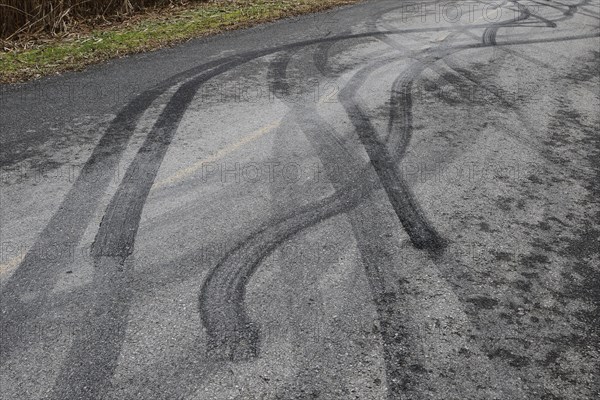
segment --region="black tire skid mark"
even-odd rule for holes
[[[336,130],[320,116],[314,103],[295,103],[291,105],[289,115],[297,124],[309,141],[313,150],[321,162],[329,182],[336,192],[341,192],[351,185],[361,185],[361,179],[367,179],[377,184],[377,177],[361,154],[344,144],[345,140],[336,136]],[[286,85],[285,89],[289,90],[287,83],[287,70],[293,55],[289,52],[285,52],[279,61],[273,61],[269,67],[269,80],[275,86]],[[313,52],[313,60],[327,58]],[[317,47],[316,52],[327,52],[327,48]],[[386,60],[390,62],[394,60]]]
[[[266,241],[264,249],[260,249],[261,242],[255,240],[254,236],[266,232],[263,236],[268,236],[273,229],[277,229],[278,222],[284,221],[294,216],[288,215],[267,225],[262,229],[242,240],[219,261],[206,278],[199,299],[199,312],[208,336],[207,353],[212,360],[223,361],[245,360],[257,356],[259,351],[259,331],[250,321],[243,306],[245,294],[245,286],[256,269],[261,260],[273,251],[277,246]],[[275,97],[288,93],[288,86],[285,81],[271,86]],[[272,62],[284,62],[286,61],[277,59]],[[289,51],[297,51],[296,47]]]
[[[403,157],[405,153],[412,136],[412,89],[414,81],[425,69],[437,69],[435,63],[440,60],[445,60],[446,56],[450,55],[446,50],[445,52],[443,47],[425,51],[425,56],[420,57],[413,55],[411,51],[387,36],[378,38],[395,50],[411,54],[410,58],[414,60],[396,79],[392,86],[390,98],[390,115],[388,121],[388,130],[386,138],[386,143],[394,157],[398,161]],[[448,37],[459,35],[457,31]]]
[[[385,285],[384,271],[388,268],[394,268],[393,262],[385,250],[378,247],[378,243],[372,243],[364,232],[365,220],[359,216],[355,215],[356,210],[351,210],[347,214],[350,220],[371,288],[380,322],[388,387],[388,398],[395,399],[406,394],[411,385],[411,377],[404,373],[404,368],[408,354],[406,343],[407,332],[405,327],[398,321],[403,321],[402,315],[397,315],[402,308],[400,301],[395,292],[386,290]],[[413,79],[417,76],[426,68],[427,64],[419,63],[413,65],[395,81],[392,93],[390,116],[390,133],[395,136],[395,131],[399,132],[396,149],[395,159],[400,160],[410,140],[411,121],[409,116],[411,103],[410,98],[410,89]],[[400,116],[396,115],[397,109],[401,109]],[[321,143],[324,136],[318,136]]]
[[[513,21],[504,21],[508,24],[500,23],[495,26],[486,28],[483,35],[483,39],[481,45],[476,47],[504,46],[508,46],[530,44],[553,43],[566,41],[587,39],[600,36],[600,32],[596,32],[576,35],[569,35],[560,37],[548,38],[530,39],[506,41],[499,43],[496,42],[495,37],[496,33],[486,33],[488,30],[495,31],[504,26],[511,26],[507,23],[512,23],[516,21],[520,21],[526,19],[531,15],[527,8],[519,3],[517,4],[522,12],[519,17]],[[520,26],[519,23],[513,26]],[[466,49],[467,46],[460,46]],[[458,50],[458,46],[454,48]]]
[[[334,43],[330,42],[325,42],[327,43],[317,44],[317,50],[313,54],[313,62],[315,66],[321,75],[328,77],[332,77],[334,74],[334,72],[329,65],[328,58],[329,60],[329,53]]]
[[[171,98],[159,117],[127,170],[121,183],[107,208],[92,248],[93,255],[125,258],[132,254],[136,234],[144,204],[166,152],[184,114],[200,86],[210,79],[246,62],[245,58],[216,67],[183,84]]]
[[[491,28],[486,28],[483,34],[482,39],[484,44],[493,45],[497,44],[495,39],[498,28],[497,27],[493,27]]]
[[[435,67],[435,63],[440,59],[444,60],[448,53],[445,49],[445,43],[451,38],[459,35],[462,31],[457,31],[451,33],[438,48],[428,49],[423,52],[426,56],[420,56],[393,39],[385,35],[377,38],[392,48],[406,54],[410,54],[410,58],[414,59],[413,63],[397,77],[392,86],[390,98],[390,114],[388,122],[388,131],[386,139],[387,144],[396,160],[400,160],[405,153],[412,136],[412,89],[414,81],[425,69]],[[389,28],[390,24],[384,24]],[[468,31],[468,29],[464,29],[462,32]]]
[[[444,248],[444,242],[435,229],[429,223],[418,205],[397,166],[396,161],[385,145],[377,139],[377,133],[369,118],[359,105],[354,96],[370,72],[370,67],[356,73],[340,92],[339,99],[355,129],[384,188],[392,206],[415,247],[419,249],[426,249],[433,253],[440,251]]]
[[[508,48],[501,43],[501,44],[492,45],[497,49],[499,49],[506,53],[509,53],[516,57],[518,57],[535,65],[541,67],[551,69],[553,68],[552,65],[546,63],[524,53],[516,51],[512,49]],[[468,34],[479,41],[480,36],[473,33]]]
[[[200,85],[209,79],[233,67],[243,61],[232,61],[209,70],[205,73],[183,84],[172,97],[163,111],[128,168],[120,185],[107,208],[92,248],[95,269],[93,280],[94,294],[91,299],[92,311],[86,318],[87,324],[93,328],[91,333],[76,336],[56,381],[51,398],[58,400],[68,398],[101,398],[101,393],[112,376],[117,364],[127,325],[126,320],[132,295],[130,285],[133,263],[125,261],[132,253],[143,206],[161,163],[182,117]]]
[[[425,69],[433,66],[433,64],[439,60],[445,62],[456,75],[460,76],[458,72],[450,63],[447,56],[451,55],[457,51],[442,45],[441,48],[427,49],[424,57],[409,56],[417,61],[397,78],[393,85],[390,103],[392,106],[390,110],[391,114],[389,119],[388,132],[388,138],[399,137],[401,145],[397,150],[397,157],[401,158],[410,139],[410,130],[412,126],[411,106],[412,102],[411,91],[413,80]],[[389,45],[396,50],[409,52],[411,51],[387,36],[377,36],[376,38]],[[485,89],[500,99],[507,107],[514,108],[504,97],[494,92],[486,86]],[[513,1],[519,6],[521,13],[519,20],[526,19],[526,16],[532,15],[528,9]],[[393,135],[393,126],[395,121],[403,121],[396,130],[399,134]],[[468,80],[482,87],[482,83],[470,78],[460,77],[464,79]],[[448,82],[454,85],[458,85],[458,79],[454,79]],[[450,33],[449,37],[458,35],[461,32],[456,32]],[[556,26],[555,21],[548,21],[552,26]],[[580,3],[586,3],[590,0],[584,0]],[[389,24],[385,28],[392,30]],[[393,150],[397,146],[392,146]]]
[[[414,60],[396,79],[392,86],[390,98],[390,115],[388,121],[388,133],[386,139],[389,148],[397,162],[403,158],[412,136],[412,89],[414,81],[427,69],[435,68],[435,64],[439,59],[443,60],[451,53],[446,50],[447,37],[438,48],[429,49],[417,54],[388,36],[379,36],[377,38],[399,52],[410,55],[410,59]],[[402,323],[403,317],[397,311],[400,307],[396,293],[383,293],[377,302],[381,323],[381,334],[384,345],[384,357],[386,364],[386,373],[388,385],[388,398],[393,399],[400,398],[410,393],[413,383],[410,374],[403,371],[407,370],[406,360],[410,358],[410,352],[407,348],[410,340],[410,334]],[[437,253],[436,260],[445,259],[449,261],[447,256]],[[458,36],[461,32],[457,31],[450,34],[449,37]],[[469,30],[464,28],[463,33]]]
[[[397,295],[396,291],[386,289],[384,271],[397,268],[392,258],[385,249],[380,248],[380,244],[369,239],[363,230],[365,224],[359,216],[353,221],[354,213],[348,213],[363,261],[373,295],[380,324],[380,333],[383,344],[383,351],[388,389],[388,398],[393,399],[400,398],[410,392],[413,384],[406,364],[411,351],[407,345],[409,335],[402,312],[401,296]],[[388,143],[391,143],[391,164],[386,167],[395,171],[410,142],[412,127],[412,101],[411,90],[413,80],[426,68],[425,64],[418,62],[411,65],[394,81],[390,101],[390,114],[388,122]],[[445,242],[420,214],[417,204],[413,202],[411,193],[405,188],[406,200],[400,200],[416,210],[412,211],[424,221],[425,229],[431,229],[433,245],[427,248],[437,259],[444,248]],[[366,78],[366,71],[380,66],[376,64],[372,67],[357,72],[340,95],[340,101],[344,95],[350,102],[353,96],[345,91],[351,88],[355,94]],[[366,129],[372,138],[377,134],[364,113],[360,119],[353,122],[360,136],[360,129]],[[353,109],[342,101],[351,120],[353,119],[352,111],[362,113],[357,101]],[[396,214],[414,242],[398,209],[394,207]],[[402,180],[402,176],[397,174],[397,182],[406,185]],[[386,191],[391,202],[390,194]]]
[[[505,52],[510,53],[514,56],[521,58],[531,63],[541,67],[552,69],[554,67],[546,63],[538,60],[526,54],[507,48],[501,44],[496,44],[492,45],[500,49]],[[526,27],[524,26],[534,27],[534,25],[527,25],[527,23],[521,21],[518,25],[516,24],[513,26]],[[567,16],[550,21],[554,23],[571,18]],[[469,34],[473,38],[479,39],[479,36],[474,34],[469,31],[471,30],[465,30],[465,33]],[[509,44],[520,44],[517,42],[506,42]],[[586,3],[590,0],[584,0],[581,2]],[[507,27],[511,25],[508,24],[509,21],[504,21],[507,22]],[[535,27],[539,27],[541,26],[536,24]],[[547,26],[545,24],[540,27]]]
[[[202,291],[201,306],[202,317],[212,342],[210,348],[220,359],[241,360],[258,355],[258,331],[248,319],[243,306],[245,287],[246,283],[262,259],[281,243],[305,227],[297,226],[283,237],[271,227],[254,235],[228,255],[207,280]],[[335,196],[342,196],[346,192],[348,183],[357,189],[361,187],[361,182],[378,182],[377,177],[372,169],[357,166],[355,159],[346,155],[347,151],[340,151],[340,146],[331,127],[316,115],[315,107],[297,106],[292,111],[327,171],[329,180],[336,191]],[[366,272],[378,312],[382,319],[382,334],[384,338],[386,361],[386,371],[396,371],[400,361],[397,346],[398,328],[392,329],[386,319],[398,305],[393,301],[395,297],[386,292],[382,269],[386,265],[393,269],[393,263],[363,229],[364,222],[359,214],[355,214],[351,209],[346,211],[351,223],[356,240],[365,264]],[[270,75],[277,88],[285,91],[289,89],[286,78],[286,69],[291,57],[287,54],[283,58],[273,61],[270,68]],[[342,176],[336,175],[332,171],[340,171],[339,165],[344,166]],[[244,266],[235,265],[236,260],[244,260]],[[393,388],[392,393],[400,393],[400,388]],[[262,245],[263,249],[251,249]],[[227,259],[233,259],[235,263],[230,263]],[[215,315],[215,310],[223,310]],[[389,376],[392,383],[392,372]],[[218,304],[210,304],[216,300]],[[223,276],[217,278],[217,273]]]
[[[121,155],[125,149],[139,119],[143,113],[160,94],[161,90],[151,90],[138,97],[123,109],[112,122],[102,137],[57,211],[40,234],[32,249],[28,251],[20,265],[4,285],[0,299],[2,306],[2,340],[0,344],[0,359],[5,359],[19,342],[19,337],[14,335],[14,325],[21,323],[25,319],[34,320],[40,317],[51,302],[50,293],[61,270],[69,260],[64,258],[45,260],[40,260],[39,255],[59,244],[68,248],[77,244],[92,218],[94,209],[105,188],[113,177],[112,171],[116,170]],[[31,299],[21,302],[20,297],[25,289],[30,295]]]
[[[438,267],[442,277],[454,285],[460,286],[463,284],[458,282],[461,273],[466,273],[461,271],[465,270],[465,266],[453,260],[450,254],[446,253],[440,257]],[[484,85],[481,77],[476,80],[470,75],[466,75],[471,71],[466,70],[461,70],[467,77],[457,72],[455,77],[474,82],[477,86],[482,86],[493,95],[499,99],[502,103],[512,109],[516,113],[518,113],[517,108],[504,97],[504,96]],[[512,366],[505,365],[497,360],[492,360],[491,364],[493,368],[499,370],[502,376],[509,376],[515,370],[521,368],[511,368]],[[457,297],[464,303],[464,294],[469,292],[476,293],[478,288],[472,285],[468,279],[464,289],[469,288],[473,290],[462,290],[463,294],[457,293]],[[480,336],[485,340],[495,340],[496,338],[488,336],[485,331],[481,331]],[[475,326],[478,326],[474,317],[468,316],[473,321]],[[518,139],[522,139],[508,132],[504,132]],[[480,347],[484,350],[482,346],[474,343],[474,348]],[[452,84],[457,85],[460,83],[452,79]],[[448,66],[456,72],[456,69],[450,64]],[[522,120],[525,120],[525,115],[520,115]],[[530,146],[531,150],[537,151],[538,150]],[[524,386],[525,390],[527,390],[527,386]],[[546,157],[540,153],[540,156]],[[530,144],[533,142],[526,142]],[[481,333],[484,333],[483,337]]]
[[[435,63],[439,60],[445,60],[448,55],[451,55],[447,48],[448,39],[455,37],[463,33],[469,32],[470,27],[464,27],[464,29],[450,33],[438,47],[434,48],[429,48],[422,52],[414,52],[386,35],[376,37],[392,48],[408,55],[414,62],[404,71],[397,77],[393,84],[390,99],[390,115],[388,123],[388,133],[386,139],[389,148],[396,159],[399,161],[404,154],[412,136],[412,88],[414,80],[426,69],[431,68],[435,68]],[[393,29],[389,23],[383,23],[384,27],[388,30]]]
[[[407,70],[403,71],[395,81],[392,87],[390,99],[391,108],[388,123],[388,133],[386,139],[388,146],[391,148],[393,156],[398,160],[403,156],[410,140],[412,128],[412,90],[413,80],[423,71],[428,68],[435,67],[435,63],[440,59],[444,60],[445,57],[438,58],[438,54],[444,55],[446,52],[436,49],[433,51],[427,51],[426,57],[417,57],[413,51],[396,42],[396,41],[384,35],[375,37],[395,50],[407,55],[407,58],[415,59],[415,63],[409,66]],[[316,67],[323,76],[328,77],[338,76],[325,67],[327,60],[330,46],[325,46],[319,45],[313,57]],[[455,32],[451,36],[456,36],[460,32]],[[390,61],[394,61],[396,58],[392,56]],[[383,63],[378,65],[382,68],[385,64]],[[382,50],[381,54],[388,53]],[[345,145],[341,148],[346,150]],[[400,125],[396,121],[401,121]],[[378,51],[376,55],[380,55]]]
[[[185,78],[222,64],[223,60],[215,60],[178,74],[160,83],[132,99],[115,117],[97,144],[59,207],[37,239],[31,250],[27,252],[23,260],[4,285],[0,296],[2,331],[3,335],[0,344],[0,359],[7,358],[21,341],[17,327],[24,319],[31,322],[43,317],[44,311],[53,305],[50,293],[60,273],[60,269],[65,268],[70,259],[60,259],[40,260],[40,254],[45,254],[58,245],[75,248],[92,218],[96,207],[105,189],[113,178],[121,157],[142,115],[160,95]],[[29,295],[28,301],[20,301],[21,294],[25,289]]]
[[[391,47],[404,52],[410,57],[417,57],[422,53],[419,51],[414,51],[407,49],[407,48],[388,36],[397,30],[389,23],[383,23],[381,24],[387,28],[383,31],[379,31],[376,21],[386,14],[397,10],[405,6],[397,6],[383,10],[377,14],[379,18],[375,20],[370,24],[371,28],[379,32],[379,35],[374,35],[375,38],[387,44]],[[505,24],[509,25],[519,20],[518,18],[513,20],[505,21],[494,24],[491,28],[489,23],[473,25],[447,26],[436,29],[431,31],[452,31],[449,37],[453,37],[463,33],[467,33],[474,29],[483,28],[487,29],[492,29],[492,31],[487,33],[484,30],[484,36],[493,36],[494,44],[484,40],[483,44],[490,45],[495,45],[495,32],[493,32],[497,25],[501,25]],[[420,29],[409,29],[401,31],[404,33],[419,33]],[[490,5],[484,2],[478,1],[486,6]],[[520,4],[514,0],[509,0],[518,5]],[[590,0],[582,0],[586,2]]]
[[[91,329],[83,329],[78,332],[61,367],[49,398],[57,400],[70,399],[97,399],[102,398],[114,373],[127,328],[127,319],[133,294],[131,283],[133,276],[131,264],[125,265],[120,257],[94,257],[93,292],[90,297],[93,302],[85,318]]]
[[[420,60],[419,53],[411,50],[386,35],[376,36],[376,38],[396,51],[406,55],[410,59],[416,60],[397,77],[392,86],[390,98],[390,112],[388,122],[386,141],[391,153],[397,162],[401,159],[405,152],[411,137],[412,131],[412,87],[414,79],[424,71],[428,66]],[[436,55],[437,49],[433,52],[426,49],[425,53],[429,55],[430,60],[427,64],[432,64],[437,60]],[[397,7],[381,13],[379,16],[381,18],[384,14],[395,11]],[[455,32],[450,35],[453,36],[457,35],[461,32]],[[373,28],[378,29],[375,23]],[[389,24],[383,24],[389,27]]]
[[[265,228],[249,236],[223,258],[207,277],[201,291],[199,308],[204,326],[209,337],[208,351],[212,359],[225,360],[245,360],[257,356],[259,351],[259,331],[250,321],[244,309],[244,301],[246,284],[262,260],[281,244],[299,232],[328,218],[342,213],[350,207],[354,207],[371,190],[368,184],[361,188],[349,182],[342,191],[337,191],[328,198],[306,207],[304,212],[286,217],[278,222],[268,224]],[[269,76],[276,94],[285,96],[289,91],[289,85],[284,75],[290,60],[289,56],[275,58],[270,65]],[[314,214],[310,219],[302,215],[310,212]],[[345,155],[332,155],[336,160]],[[343,164],[349,168],[355,162]],[[347,196],[347,202],[339,202]]]
[[[394,86],[404,87],[406,89],[399,92],[407,103],[411,100],[405,96],[405,93],[410,93],[409,87],[408,87],[410,81],[401,76],[398,82],[395,82]],[[439,257],[438,261],[440,261],[442,265],[449,267],[456,263],[446,254],[444,254]],[[559,20],[550,21],[542,18],[536,15],[537,18],[546,22],[546,26],[556,27],[556,21]],[[512,104],[508,103],[504,96],[499,95],[496,93],[492,93],[497,97],[504,103],[508,104],[511,108],[515,108]],[[443,270],[444,275],[448,280],[451,275],[448,270]],[[497,366],[504,374],[510,372],[502,366]],[[458,85],[457,80],[452,80],[452,85]],[[406,114],[403,109],[402,114],[406,119],[408,119]],[[444,61],[446,61],[446,57],[440,58]],[[486,90],[491,91],[490,89],[486,87]],[[561,18],[558,20],[566,19],[568,18]],[[401,396],[400,392],[398,392],[398,396]],[[482,83],[474,82],[479,85]],[[467,78],[461,77],[465,80]],[[392,120],[390,118],[390,123]]]
[[[331,187],[337,193],[344,193],[347,187],[354,187],[362,182],[376,182],[377,178],[360,150],[360,146],[354,138],[338,137],[337,133],[317,112],[316,101],[289,103],[287,115],[288,124],[300,130],[302,138],[309,143],[309,153],[317,156],[322,168],[321,181]],[[340,343],[323,347],[318,344],[322,338],[316,337],[316,344],[309,340],[304,333],[299,332],[282,339],[295,349],[294,357],[290,360],[297,370],[292,379],[280,389],[282,398],[302,397],[306,393],[320,393],[322,397],[335,397],[334,390],[329,383],[333,377],[342,386],[352,384],[346,376],[337,375],[335,371],[324,372],[319,366],[327,365],[327,360],[335,359],[339,351],[343,351],[346,344]],[[315,69],[314,57],[319,46],[302,49],[300,54],[289,52],[282,53],[282,57],[290,59],[294,64],[272,62],[268,68],[269,81],[273,86],[282,81],[293,85],[290,91],[302,90],[303,82],[317,80],[320,88],[322,81],[337,87],[335,80],[323,80]],[[308,284],[306,274],[312,275],[309,271],[317,272],[313,268],[326,268],[327,261],[317,259],[294,265],[301,270],[293,273],[289,268],[283,268],[281,278],[291,286],[304,287]],[[364,201],[338,217],[333,224],[338,227],[340,223],[347,227],[346,221],[361,210],[370,208],[371,196],[377,196],[377,191],[365,196]],[[314,320],[314,313],[299,315],[295,312],[290,315],[291,328],[304,326],[308,319]],[[361,56],[359,59],[354,58],[335,65],[337,70],[347,71],[363,61]],[[297,297],[287,296],[287,308],[297,310],[301,305]],[[361,41],[354,41],[335,48],[345,52],[359,45]],[[273,207],[276,212],[291,206],[290,202],[280,206],[275,199]],[[316,291],[317,304],[321,304],[327,294]],[[371,304],[370,291],[366,291],[367,302]],[[349,279],[354,282],[360,279],[360,274]],[[328,307],[321,305],[317,307],[322,313]],[[276,68],[285,64],[287,68]],[[274,183],[271,190],[277,188]],[[346,237],[352,239],[352,233]],[[287,77],[294,77],[292,82]],[[379,191],[379,186],[372,189]],[[355,283],[349,283],[353,288]]]
[[[388,386],[388,398],[397,398],[403,393],[409,384],[409,379],[401,372],[406,356],[406,349],[403,343],[399,344],[398,337],[405,337],[404,327],[398,324],[396,315],[402,307],[394,291],[386,287],[386,271],[392,271],[396,266],[392,257],[379,238],[388,233],[383,220],[370,220],[359,208],[346,211],[346,216],[352,228],[352,232],[363,264],[380,325],[380,334],[383,344],[383,355]],[[368,170],[359,172],[360,164],[357,164],[354,157],[337,141],[335,131],[328,123],[319,116],[315,106],[308,107],[304,106],[293,110],[295,118],[324,166],[329,181],[338,193],[343,192],[346,182],[352,182],[356,185],[361,185],[365,178],[370,182],[377,182],[381,190],[381,184],[375,171],[369,166]],[[284,80],[286,71],[279,70],[275,79]],[[395,61],[397,56],[387,62]],[[362,179],[358,179],[360,174],[364,175]]]
[[[519,11],[518,17],[511,20],[506,21],[502,21],[494,24],[490,27],[486,28],[482,36],[482,40],[483,44],[493,46],[497,44],[496,39],[497,32],[500,27],[508,26],[512,26],[516,23],[522,20],[528,19],[531,15],[528,9],[524,6],[515,0],[511,0],[512,3],[516,5]]]
[[[391,398],[394,398],[394,393],[399,396],[402,392],[402,390],[406,387],[402,386],[406,384],[405,380],[400,383],[396,383],[394,384],[398,387],[392,388],[390,388],[390,394]],[[396,364],[400,364],[401,363],[401,359],[400,354],[397,352],[392,354],[392,358],[394,356],[396,357],[394,365]],[[385,296],[384,296],[382,301],[375,301],[377,302],[375,303],[379,305],[388,303],[389,306],[389,298],[385,298]],[[398,86],[403,86],[399,83],[401,82],[403,83],[407,81],[403,79],[402,79],[397,82]],[[397,327],[395,331],[396,333],[401,332],[400,331]],[[381,309],[382,308],[378,307],[378,311],[379,311],[381,316]],[[392,310],[393,313],[393,307],[392,307],[387,311]],[[363,249],[365,247],[361,246],[359,248]],[[351,210],[348,214],[352,214]],[[355,236],[359,236],[358,232]],[[299,125],[304,126],[304,123]],[[318,60],[317,56],[314,58]],[[403,90],[401,93],[405,93]],[[325,48],[326,50],[327,52],[327,48]],[[319,69],[323,70],[323,68]],[[388,294],[390,293],[386,293],[384,294]],[[386,352],[386,354],[388,353],[390,352]],[[402,151],[399,152],[402,153]],[[379,282],[381,282],[380,279]]]
[[[414,58],[415,62],[399,75],[393,84],[390,99],[391,104],[387,140],[392,143],[392,153],[397,160],[402,157],[410,140],[412,127],[412,94],[411,90],[414,79],[419,76],[422,71],[428,68],[435,67],[435,63],[439,60],[446,61],[446,56],[452,54],[445,47],[427,50],[425,57],[415,57],[410,50],[401,45],[394,40],[386,36],[375,37],[397,50],[410,54],[410,58]],[[315,52],[314,59],[317,67],[321,73],[328,72],[322,66],[327,58],[327,52],[330,46],[319,46],[318,50],[326,54],[319,55]],[[449,37],[458,35],[461,32],[454,32]],[[386,64],[382,63],[375,67],[380,67]],[[329,78],[334,74],[328,74]],[[453,85],[458,83],[454,80]],[[390,10],[381,13],[382,15]]]
[[[101,378],[109,379],[115,366],[126,327],[120,323],[126,315],[128,307],[123,307],[129,299],[125,277],[129,271],[123,271],[125,259],[131,254],[143,205],[167,148],[181,118],[199,85],[209,78],[232,68],[231,64],[226,64],[212,72],[185,84],[173,97],[165,109],[128,170],[104,217],[93,248],[96,264],[106,270],[95,279],[96,286],[113,288],[96,299],[97,309],[94,315],[101,315],[101,319],[95,322],[93,326],[101,326],[105,329],[100,331],[105,337],[107,332],[112,333],[110,340],[103,339],[102,343],[112,342],[114,346],[101,349],[96,345],[101,340],[92,340],[88,337],[82,338],[80,345],[75,345],[67,363],[67,371],[63,371],[54,390],[54,397],[58,399],[81,395],[85,388],[85,395],[95,397],[104,385]],[[106,307],[107,302],[115,298],[120,299],[119,303],[111,303],[115,307]],[[79,383],[78,387],[60,382],[73,380]],[[122,275],[123,283],[114,277],[115,273]],[[128,186],[128,182],[144,183],[142,185]],[[76,373],[69,367],[79,365]],[[178,93],[183,93],[183,99],[178,98]],[[248,60],[240,60],[237,65]],[[110,310],[106,314],[101,310]],[[80,368],[86,362],[86,368]],[[100,375],[97,371],[105,372]]]
[[[290,105],[287,117],[295,121],[310,142],[313,149],[319,158],[331,183],[336,191],[342,190],[356,182],[359,177],[368,175],[370,173],[363,157],[344,143],[350,140],[338,137],[334,128],[329,125],[318,113],[314,103],[306,102],[295,102]],[[268,79],[273,87],[279,88],[279,93],[287,97],[290,93],[290,87],[287,72],[289,64],[295,52],[282,52],[281,56],[270,63],[268,69]],[[312,56],[313,64],[319,70],[318,63],[326,62],[327,56],[317,55],[320,51],[327,53],[330,48],[318,46]],[[340,175],[331,175],[335,171],[346,171]],[[319,137],[322,147],[316,145]],[[330,73],[329,78],[338,75]],[[371,178],[377,178],[373,174]],[[286,99],[278,96],[282,100]]]
[[[263,258],[269,254],[280,244],[301,230],[320,222],[323,218],[319,217],[308,224],[301,224],[295,229],[290,228],[284,229],[284,234],[275,235],[281,223],[273,224],[249,237],[229,253],[212,271],[207,278],[201,292],[200,303],[200,310],[203,322],[210,339],[209,352],[214,359],[242,360],[257,356],[259,338],[258,331],[249,320],[243,306],[246,282],[248,281]],[[289,92],[289,85],[285,76],[285,72],[290,59],[289,55],[274,60],[270,65],[269,78],[273,83],[274,93],[284,95]],[[317,204],[316,207],[326,209],[326,204]],[[350,163],[345,162],[345,167],[350,168],[354,162]],[[343,193],[337,192],[334,196],[343,196]],[[329,153],[335,158],[340,158],[334,153]],[[297,47],[289,50],[298,51]],[[238,265],[242,259],[242,266]],[[336,211],[335,215],[342,211]],[[336,141],[338,148],[340,144]]]
[[[404,155],[412,136],[412,90],[414,79],[417,77],[428,67],[426,63],[418,61],[413,63],[397,77],[392,86],[390,98],[390,115],[388,121],[388,131],[386,139],[388,147],[398,162]]]
[[[243,306],[246,284],[262,260],[281,244],[296,234],[327,219],[343,213],[359,204],[372,189],[367,186],[353,187],[297,210],[290,216],[267,226],[251,235],[225,256],[209,274],[202,288],[200,298],[200,312],[203,323],[209,337],[208,353],[212,359],[237,361],[249,359],[258,356],[259,331],[250,321]]]
[[[335,73],[327,68],[323,69],[322,65],[327,62],[328,57],[329,47],[318,46],[313,54],[313,62],[317,70],[323,77],[330,78],[339,78],[340,73]],[[362,157],[349,150],[342,139],[338,137],[335,130],[327,125],[323,125],[331,138],[337,142],[339,150],[345,152],[352,159],[360,160],[362,163]],[[369,54],[371,60],[382,57],[378,65],[382,67],[386,64],[397,60],[397,55],[391,53],[387,50],[378,50]],[[324,124],[326,122],[316,114],[316,110],[314,110],[315,121],[318,120],[320,124]],[[310,120],[302,119],[308,124],[313,125]],[[281,75],[285,77],[285,72]],[[273,81],[277,81],[276,76]],[[329,156],[334,157],[334,153]],[[352,164],[348,164],[349,169]],[[322,165],[326,165],[324,161]]]
[[[397,312],[402,308],[399,304],[399,300],[394,292],[385,292],[381,283],[378,292],[376,283],[371,283],[376,300],[376,304],[381,326],[381,335],[384,347],[384,356],[388,386],[388,398],[393,399],[399,398],[411,391],[412,381],[410,375],[404,372],[406,368],[406,360],[410,358],[406,343],[409,335],[402,323],[403,319]],[[418,58],[400,74],[393,83],[390,100],[390,112],[387,141],[391,148],[396,162],[400,160],[406,151],[412,135],[412,87],[414,80],[426,69],[435,64],[439,57],[445,53],[444,46],[440,46],[443,48],[425,52],[425,57]],[[381,250],[371,254],[364,252],[364,246],[359,248],[363,257],[363,262],[367,265],[374,260],[379,263],[387,258]],[[390,38],[385,36],[377,38],[397,50],[404,51],[403,47]],[[360,230],[353,225],[355,232],[355,237],[360,237]],[[383,276],[379,276],[379,281],[383,280]],[[452,36],[458,35],[456,31]]]
[[[384,248],[381,248],[379,243],[373,243],[365,232],[365,225],[371,225],[367,232],[377,232],[377,223],[368,221],[356,214],[359,210],[351,210],[346,214],[352,226],[357,243],[367,274],[380,322],[384,353],[389,398],[395,399],[405,395],[411,388],[411,376],[405,373],[406,361],[410,356],[406,342],[409,335],[402,323],[404,319],[399,310],[402,310],[401,301],[393,290],[386,290],[384,272],[396,267]],[[398,96],[397,100],[392,98],[390,113],[394,113],[395,107],[405,99],[404,95],[411,92],[407,90],[398,91],[398,87],[404,87],[415,78],[426,68],[436,60],[435,54],[431,54],[428,62],[414,64],[395,81],[391,97]],[[395,155],[397,160],[401,158],[410,138],[410,124],[407,119],[395,118],[407,125],[393,130],[405,130],[406,134],[402,136],[398,142],[400,147]],[[316,139],[315,149],[322,146],[323,138],[330,135],[318,135]],[[319,122],[319,126],[326,126],[325,122]],[[298,124],[303,127],[308,125],[304,123]],[[310,138],[310,134],[305,130],[306,135]],[[335,182],[334,177],[329,180]],[[398,124],[391,122],[392,126]]]
[[[422,58],[422,51],[412,51],[389,36],[389,32],[393,32],[396,28],[388,22],[384,22],[380,24],[386,29],[381,33],[386,33],[383,35],[376,36],[376,38],[387,44],[391,47],[404,52],[409,56],[413,58]],[[447,42],[449,38],[455,37],[461,34],[467,34],[471,32],[471,30],[481,28],[489,28],[491,24],[466,25],[460,25],[455,27],[449,26],[438,29],[444,31],[451,31],[444,41]],[[428,54],[433,54],[433,52],[439,52],[439,49],[429,49],[424,52]],[[380,17],[387,13],[395,11],[395,9],[390,9],[380,14]],[[481,1],[477,1],[485,6],[489,6],[489,4]],[[376,24],[372,27],[376,30],[378,30],[378,26]],[[514,21],[503,21],[508,24]],[[505,0],[502,4],[506,4],[509,1]],[[500,5],[493,7],[494,9],[500,6]],[[418,33],[416,32],[406,32],[409,33]]]
[[[405,153],[412,136],[412,89],[414,81],[423,71],[429,68],[435,68],[435,63],[440,60],[444,60],[450,54],[442,44],[441,48],[429,49],[424,52],[426,56],[410,56],[414,61],[397,77],[392,86],[390,98],[390,115],[388,121],[388,130],[386,138],[386,143],[394,157],[398,161],[403,157]],[[410,52],[409,50],[389,37],[378,38],[396,50]],[[448,37],[456,36],[460,32],[455,32]]]

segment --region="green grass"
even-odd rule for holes
[[[358,0],[238,0],[237,2],[217,1],[205,4],[197,4],[166,13],[151,13],[140,16],[116,27],[93,30],[83,34],[77,39],[57,39],[25,49],[17,47],[13,50],[0,52],[0,82],[17,82],[45,75],[69,70],[80,69],[87,65],[111,58],[138,52],[152,50],[184,41],[191,38],[254,25],[260,23],[309,12],[320,11],[338,5],[354,3]]]

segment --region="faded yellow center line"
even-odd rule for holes
[[[214,162],[225,157],[243,146],[264,136],[273,130],[280,126],[282,119],[272,121],[272,122],[266,125],[235,142],[228,145],[218,150],[218,151],[204,159],[200,160],[189,166],[181,169],[177,171],[172,175],[154,184],[151,190],[155,190],[179,182],[192,175],[202,168],[202,166],[208,163]]]
[[[23,259],[23,255],[19,255],[14,257],[6,262],[7,263],[0,264],[0,276],[10,273],[21,263]]]
[[[220,149],[215,153],[185,168],[179,170],[169,177],[157,182],[152,186],[151,191],[170,185],[177,183],[194,174],[202,168],[204,164],[214,162],[221,159],[235,151],[244,145],[256,140],[264,136],[281,125],[283,118],[276,120],[274,120],[255,131],[237,141],[226,146]],[[317,104],[324,104],[328,98],[327,96],[322,96],[317,102]]]

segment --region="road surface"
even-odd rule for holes
[[[2,189],[0,386],[2,399],[446,399],[590,399],[599,397],[600,175],[600,29],[599,0],[407,2],[381,0],[189,42],[176,47],[108,62],[79,72],[1,88]]]

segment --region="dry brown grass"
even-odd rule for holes
[[[7,40],[26,35],[43,33],[52,34],[64,33],[67,29],[78,21],[84,20],[88,22],[96,20],[100,21],[104,19],[130,15],[138,11],[151,7],[185,2],[181,0],[0,0],[0,38]]]

